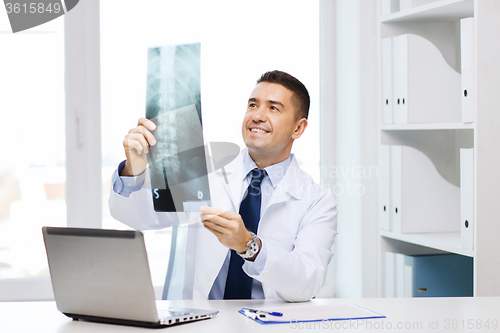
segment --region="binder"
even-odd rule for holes
[[[460,149],[460,187],[461,209],[460,208],[461,215],[461,245],[463,249],[474,250],[474,173],[474,149]]]
[[[393,80],[393,92],[392,96],[393,100],[393,118],[392,116],[393,123],[407,123],[408,121],[407,97],[408,89],[408,35],[403,35],[399,36],[393,37],[392,45],[393,55],[392,59],[393,61],[393,68],[392,72]]]
[[[404,264],[403,268],[404,282],[404,296],[405,298],[409,298],[413,296],[413,257],[409,256],[404,256]]]
[[[412,8],[412,0],[400,0],[399,9],[400,11],[404,11],[409,9]]]
[[[380,3],[380,15],[383,16],[387,15],[391,13],[392,13],[391,8],[391,0],[381,0]]]
[[[384,277],[385,297],[387,298],[391,298],[395,297],[395,253],[387,251],[384,254],[384,263],[385,261],[384,270]]]
[[[402,223],[401,216],[402,179],[402,146],[391,146],[390,155],[391,162],[390,189],[391,202],[390,206],[391,210],[391,214],[390,218],[392,223],[392,231],[397,233],[401,233],[402,228],[401,227]]]
[[[378,181],[378,208],[379,228],[383,230],[392,230],[391,225],[390,216],[391,218],[390,212],[391,208],[390,207],[390,146],[386,145],[380,145],[379,148],[379,164]]]
[[[380,3],[381,8],[380,9],[380,15],[383,16],[399,11],[399,0],[381,0]]]
[[[460,22],[461,42],[461,86],[462,122],[473,122],[475,117],[475,112],[476,102],[475,104],[476,91],[474,83],[474,48],[475,50],[474,41],[474,17],[462,19]]]
[[[404,273],[405,266],[404,262],[405,258],[405,255],[400,253],[395,253],[395,291],[395,295],[397,298],[401,298],[405,297],[405,271]]]
[[[393,78],[392,77],[392,38],[384,38],[381,43],[382,59],[382,105],[383,114],[382,119],[383,123],[392,123],[393,102],[392,91],[393,90],[392,83]]]
[[[393,231],[404,233],[451,232],[459,232],[460,228],[457,222],[460,218],[460,188],[446,181],[439,173],[430,159],[422,152],[412,147],[404,146],[391,146],[391,202]]]
[[[412,6],[415,7],[416,7],[430,3],[437,1],[438,0],[413,0],[412,2]]]
[[[436,46],[423,37],[411,34],[393,37],[393,123],[426,123],[461,122],[461,92],[461,81],[460,74],[450,67]]]
[[[473,258],[454,254],[440,254],[438,255],[424,255],[404,256],[405,276],[405,295],[408,297],[473,297]]]

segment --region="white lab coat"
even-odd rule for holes
[[[317,294],[324,284],[328,265],[333,255],[332,248],[336,232],[336,202],[330,190],[314,183],[311,177],[301,170],[294,157],[287,172],[272,194],[260,220],[257,234],[261,239],[263,247],[267,247],[267,258],[259,275],[253,262],[246,261],[243,268],[248,275],[261,282],[266,299],[279,297],[288,301],[307,301]],[[190,234],[186,251],[182,256],[186,267],[172,271],[175,288],[183,290],[181,298],[207,299],[212,286],[225,260],[228,250],[213,234],[204,228],[200,221],[199,213],[167,213],[154,211],[151,191],[146,183],[140,191],[134,192],[127,198],[119,195],[112,191],[109,201],[110,212],[114,218],[137,230],[159,229],[173,225],[188,226]],[[211,206],[238,213],[241,200],[244,172],[243,158],[247,152],[245,148],[233,161],[223,168],[209,174]],[[223,171],[228,179],[226,183]]]

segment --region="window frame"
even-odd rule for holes
[[[101,228],[102,224],[101,144],[100,63],[99,1],[81,1],[71,11],[64,15],[64,19],[65,81],[65,108],[66,174],[66,188],[67,226],[74,227]],[[14,279],[0,280],[0,301],[41,301],[54,300],[51,279],[47,278]]]

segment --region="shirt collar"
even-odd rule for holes
[[[264,168],[266,171],[269,178],[273,187],[276,188],[285,175],[291,163],[294,154],[290,154],[287,159],[279,163]],[[248,149],[243,160],[245,173],[244,174],[247,178],[252,169],[258,168],[253,160],[249,154]]]

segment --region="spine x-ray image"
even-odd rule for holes
[[[195,212],[203,205],[210,205],[210,196],[208,180],[201,119],[200,66],[200,44],[188,44],[148,48],[148,55],[146,105],[146,117],[154,122],[158,126],[153,133],[158,143],[151,147],[148,154],[148,159],[152,188],[153,201],[155,210],[159,212]]]

